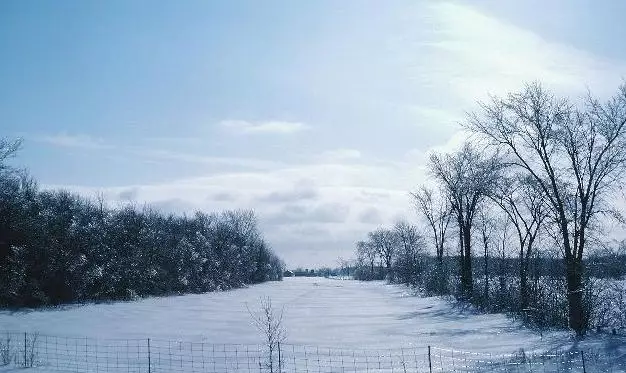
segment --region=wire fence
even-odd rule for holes
[[[584,373],[591,372],[626,372],[626,356],[616,351],[609,352],[596,349],[584,349],[562,351],[558,350],[542,353],[528,353],[521,349],[516,353],[505,355],[500,354],[480,353],[447,349],[432,347],[430,355],[434,372],[535,372],[539,373],[546,372],[580,372]]]
[[[379,372],[383,373],[484,372],[583,372],[602,372],[611,373],[626,372],[626,355],[598,350],[554,351],[547,353],[528,353],[523,350],[508,355],[468,352],[435,347],[387,349],[352,349],[282,344],[273,346],[230,344],[211,344],[207,343],[151,339],[101,339],[62,337],[32,333],[0,332],[0,371],[16,368],[27,368],[34,371],[69,373],[79,372],[126,373],[193,373],[197,372],[274,373],[300,372],[305,373],[346,373]]]

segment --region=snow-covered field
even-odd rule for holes
[[[551,348],[571,344],[570,334],[562,332],[539,333],[525,328],[503,315],[480,315],[454,308],[447,301],[437,298],[423,298],[413,295],[406,287],[374,282],[363,282],[317,278],[287,278],[281,282],[273,282],[227,292],[144,299],[139,301],[66,307],[44,311],[0,312],[0,330],[38,332],[42,334],[108,339],[147,338],[228,343],[253,344],[262,343],[262,337],[253,325],[247,307],[254,311],[258,309],[260,297],[270,297],[276,307],[284,307],[284,324],[287,331],[287,343],[294,344],[353,347],[438,346],[477,351],[510,353],[522,348],[530,350]],[[592,337],[588,343],[610,342]]]
[[[425,348],[429,345],[449,349],[496,354],[514,354],[522,348],[526,351],[546,351],[588,347],[617,351],[626,348],[626,343],[623,338],[604,335],[593,335],[579,343],[564,331],[540,333],[529,329],[503,315],[482,315],[459,309],[442,299],[417,297],[406,287],[376,282],[363,282],[317,278],[287,278],[281,282],[268,283],[228,292],[145,299],[139,301],[64,307],[57,309],[16,312],[0,311],[0,331],[36,332],[46,336],[61,336],[99,339],[136,339],[175,340],[213,344],[262,344],[262,336],[254,327],[248,310],[258,310],[260,297],[270,297],[275,307],[284,307],[283,323],[287,332],[286,344],[320,346],[353,349],[382,349]]]

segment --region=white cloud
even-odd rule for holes
[[[465,142],[469,141],[472,137],[472,134],[464,130],[459,130],[453,133],[446,141],[430,147],[426,149],[418,149],[416,148],[408,150],[404,155],[404,160],[410,164],[412,164],[421,169],[425,169],[428,161],[431,154],[436,153],[451,153],[460,150]]]
[[[458,114],[452,109],[444,109],[418,105],[409,105],[406,110],[414,116],[415,116],[417,125],[423,128],[429,128],[441,126],[450,127],[454,128],[456,124],[463,120],[463,115]]]
[[[244,134],[291,134],[309,129],[309,126],[300,122],[278,121],[263,121],[255,122],[240,120],[227,120],[219,122],[219,126],[237,133]]]
[[[49,188],[64,187],[88,196],[101,192],[113,203],[124,203],[129,196],[140,205],[144,202],[167,210],[181,212],[199,208],[207,212],[238,208],[251,208],[255,210],[269,243],[276,246],[277,251],[292,265],[305,265],[308,258],[320,264],[332,264],[336,256],[324,257],[313,255],[314,251],[306,252],[308,246],[313,251],[322,241],[329,253],[334,250],[349,258],[353,248],[352,243],[382,222],[399,212],[410,215],[411,206],[406,193],[421,181],[421,174],[409,171],[404,164],[375,165],[368,163],[312,163],[278,167],[266,170],[224,173],[151,184],[127,185],[109,188],[99,188],[76,186],[45,186]],[[362,213],[381,199],[385,200],[377,206],[377,218],[363,219]],[[235,193],[238,198],[216,198],[214,197]],[[314,231],[325,232],[324,235],[303,234]],[[304,247],[303,251],[292,251],[294,245]]]
[[[116,149],[114,156],[125,157],[131,156],[135,159],[139,159],[153,163],[173,162],[178,163],[204,164],[212,166],[217,166],[227,168],[252,169],[261,170],[274,169],[284,166],[282,162],[254,158],[214,156],[210,156],[198,154],[194,154],[184,151],[167,150],[146,146],[127,146],[108,143],[102,139],[93,137],[88,135],[72,135],[61,133],[62,134],[34,136],[31,138],[35,141],[48,144],[59,147],[86,149],[91,150],[112,149]],[[188,143],[192,139],[182,138],[171,138],[173,142],[179,141]],[[152,142],[154,138],[149,138],[148,143]]]
[[[367,224],[379,224],[384,223],[379,210],[377,207],[372,206],[363,210],[358,216],[359,222]]]
[[[64,133],[58,133],[60,134],[37,136],[33,140],[59,147],[75,148],[90,149],[108,149],[114,146],[107,144],[102,140],[88,135],[72,135]]]
[[[354,160],[360,159],[362,155],[361,152],[355,149],[338,149],[334,150],[324,151],[319,158],[322,161],[331,163],[339,161]]]
[[[281,190],[276,190],[263,195],[256,198],[256,201],[268,203],[277,203],[296,202],[308,200],[314,200],[318,197],[318,193],[313,184],[305,180],[297,183],[292,188]]]
[[[144,158],[154,161],[167,161],[204,164],[219,166],[228,166],[249,169],[257,169],[261,170],[268,169],[273,169],[282,165],[280,162],[251,158],[229,157],[216,157],[193,154],[177,151],[141,148],[131,148],[131,152]]]
[[[461,98],[473,100],[485,98],[488,93],[501,94],[517,89],[525,82],[539,80],[563,93],[584,93],[588,84],[601,91],[607,88],[615,89],[615,83],[625,66],[600,58],[585,51],[566,45],[552,42],[532,32],[483,14],[469,6],[447,2],[433,2],[430,7],[437,29],[434,40],[422,42],[422,46],[431,51],[433,56],[423,74],[438,73],[441,84],[445,78],[447,89]],[[424,64],[420,64],[419,68],[424,68]]]

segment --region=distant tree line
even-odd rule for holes
[[[0,306],[11,307],[54,305],[70,302],[124,300],[151,295],[194,293],[223,290],[266,281],[282,279],[284,265],[263,239],[253,211],[241,210],[210,214],[197,212],[189,217],[166,214],[149,207],[138,208],[133,205],[108,208],[103,198],[90,199],[62,190],[41,190],[27,172],[10,168],[5,161],[19,149],[19,142],[0,141],[0,285]]]
[[[285,276],[294,277],[328,277],[347,276],[350,274],[349,270],[351,269],[348,267],[335,268],[327,267],[321,267],[317,269],[310,269],[298,267],[297,269],[291,270],[285,272]]]
[[[611,224],[625,222],[614,201],[619,198],[626,170],[626,84],[604,103],[590,95],[580,103],[553,94],[536,82],[517,92],[480,104],[480,110],[468,116],[465,126],[472,136],[458,151],[448,154],[431,154],[428,166],[431,178],[427,184],[411,194],[424,223],[423,230],[404,222],[370,232],[366,240],[357,242],[357,279],[386,279],[416,285],[429,294],[450,295],[490,312],[510,312],[536,324],[569,327],[580,335],[592,327],[626,328],[626,291],[619,282],[606,279],[620,279],[626,273],[626,251],[623,245],[612,244],[603,236]]]

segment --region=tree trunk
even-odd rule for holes
[[[520,308],[523,312],[528,309],[528,292],[527,269],[525,268],[524,259],[521,259],[520,268]]]
[[[463,294],[464,290],[464,286],[463,288],[464,280],[464,267],[465,263],[464,254],[464,246],[463,237],[462,220],[458,219],[459,229],[459,267],[460,285],[460,289]]]
[[[528,306],[528,280],[527,282],[528,274],[528,266],[529,260],[528,256],[524,256],[524,245],[523,241],[520,248],[519,265],[520,295],[520,309],[523,311],[527,310]]]
[[[473,291],[472,270],[471,253],[471,227],[465,226],[461,229],[463,230],[462,235],[462,247],[463,253],[461,273],[461,283],[463,295],[468,299],[471,298]]]
[[[561,232],[564,242],[566,274],[568,307],[568,321],[569,327],[575,331],[578,336],[583,335],[586,328],[586,324],[584,316],[582,278],[583,267],[582,258],[577,258],[575,254],[577,250],[573,250],[568,231],[567,222],[563,210],[560,210],[560,224]],[[578,249],[582,252],[582,246]]]
[[[489,293],[489,282],[488,261],[488,244],[487,240],[485,236],[483,236],[484,252],[484,264],[483,262],[484,268],[484,299],[483,301],[485,306],[487,306],[489,302],[488,303]]]
[[[437,259],[437,267],[436,269],[437,287],[440,295],[446,293],[446,286],[444,282],[445,281],[444,272],[444,267],[443,256],[438,256]]]
[[[572,256],[568,256],[566,259],[566,273],[568,297],[568,319],[569,327],[575,331],[579,335],[583,335],[587,326],[584,315],[583,298],[582,273],[583,268],[582,261]]]

